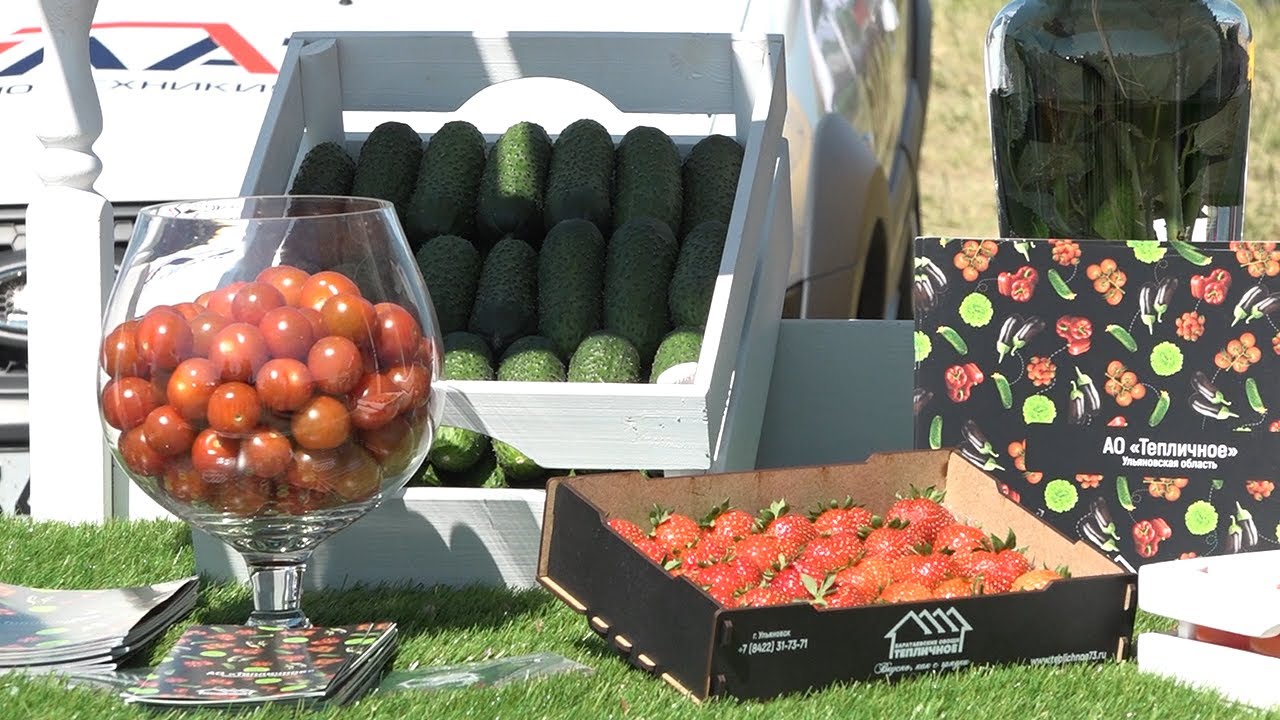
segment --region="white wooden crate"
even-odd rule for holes
[[[534,588],[545,498],[543,490],[410,487],[318,547],[307,564],[305,583],[310,588],[339,588],[354,585],[436,585],[498,584],[518,588]],[[791,247],[786,230],[791,226],[789,160],[785,141],[774,168],[773,195],[765,224],[773,233],[761,235],[753,290],[733,365],[740,390],[729,397],[724,415],[726,428],[719,451],[721,456],[739,458],[742,467],[754,467],[772,380],[773,363],[781,328],[776,309],[784,298]],[[192,538],[198,572],[213,579],[247,581],[247,571],[242,558],[222,542],[196,529]],[[873,387],[869,392],[881,404],[864,408],[880,417],[891,415],[892,396],[876,395]],[[901,429],[900,443],[889,442],[889,447],[910,447],[910,423],[906,417],[902,423],[888,423]],[[768,461],[770,466],[802,460],[784,452]],[[879,342],[881,335],[860,333],[850,347],[865,347],[864,336]],[[902,347],[909,347],[910,323],[901,323]],[[799,354],[813,354],[814,349],[799,341],[791,343]],[[837,390],[859,387],[857,380],[837,385]],[[816,426],[825,429],[837,425],[824,417]],[[782,398],[795,391],[783,386],[777,394]],[[795,419],[781,419],[775,424],[796,425]],[[850,330],[869,329],[866,322]],[[894,387],[880,382],[876,388]],[[791,387],[811,388],[803,383]]]
[[[743,469],[754,463],[755,443],[725,442],[721,436],[732,394],[745,390],[734,376],[754,375],[766,386],[774,348],[755,353],[740,353],[756,282],[759,247],[790,246],[790,197],[780,200],[773,193],[787,105],[782,36],[675,33],[604,33],[312,32],[293,35],[241,191],[245,195],[284,192],[301,157],[318,142],[339,141],[355,148],[374,122],[398,115],[426,137],[448,118],[470,120],[491,138],[517,120],[540,121],[553,137],[568,123],[581,117],[596,118],[617,137],[639,124],[665,129],[683,150],[713,131],[734,135],[745,147],[743,166],[696,375],[688,385],[473,382],[450,383],[444,422],[508,441],[544,467],[617,468],[693,471]],[[761,417],[736,418],[732,432],[758,439]],[[751,308],[776,329],[782,298],[772,305]],[[743,356],[761,364],[757,369],[737,366]],[[785,225],[768,219],[780,211],[789,215]],[[788,168],[782,164],[783,184],[789,184]],[[568,80],[579,92],[564,89]]]

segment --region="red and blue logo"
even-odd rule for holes
[[[252,74],[277,74],[277,68],[242,35],[229,24],[223,23],[125,21],[96,23],[91,26],[90,49],[90,63],[93,68],[104,70],[144,69],[148,71],[175,71],[196,65],[219,66],[237,66]],[[142,68],[128,68],[94,30],[136,29],[201,31],[204,37],[184,47],[180,47]],[[44,49],[40,47],[21,55],[21,48],[44,32],[41,27],[27,27],[14,32],[10,39],[0,40],[0,77],[23,75],[43,63]],[[207,57],[219,51],[230,57]]]

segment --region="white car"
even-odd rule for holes
[[[104,167],[96,187],[114,206],[120,260],[138,208],[160,201],[238,195],[289,35],[300,30],[494,30],[760,32],[784,34],[789,98],[785,133],[790,148],[795,243],[783,316],[809,318],[901,318],[910,316],[910,245],[919,228],[917,170],[929,84],[931,17],[929,0],[654,0],[638,4],[603,0],[484,0],[449,4],[380,0],[99,0],[91,36],[91,57],[105,123],[95,149]],[[26,207],[41,186],[33,162],[41,147],[30,121],[36,116],[44,46],[36,3],[22,3],[0,12],[0,154],[7,168],[0,176],[0,512],[24,509],[26,424],[24,218]]]

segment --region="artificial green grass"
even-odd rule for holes
[[[246,714],[254,718],[316,717],[369,718],[477,717],[486,718],[777,718],[1113,718],[1133,719],[1279,717],[1232,704],[1213,694],[1137,672],[1133,663],[1052,667],[985,668],[900,681],[853,684],[762,702],[715,700],[698,706],[652,676],[631,667],[588,628],[585,620],[545,592],[476,587],[456,589],[439,587],[414,589],[360,589],[338,592],[308,592],[304,597],[305,611],[318,624],[342,624],[381,619],[395,620],[402,629],[396,668],[463,662],[543,651],[558,653],[594,668],[590,676],[571,674],[495,688],[373,694],[349,706],[312,711],[266,707]],[[124,586],[173,579],[194,573],[194,560],[186,527],[172,522],[114,522],[99,526],[69,526],[0,517],[0,581],[47,588]],[[225,717],[220,711],[157,712],[124,706],[111,692],[64,686],[58,679],[0,676],[0,718],[79,719]],[[234,584],[204,583],[197,611],[183,623],[242,622],[250,610],[247,589]],[[177,626],[154,648],[150,662],[157,662],[182,630]],[[1168,627],[1166,620],[1140,614],[1140,630]]]

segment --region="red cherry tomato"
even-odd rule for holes
[[[375,307],[377,320],[377,333],[374,347],[379,361],[385,367],[400,365],[410,362],[417,350],[422,339],[422,332],[418,322],[404,307],[391,303],[380,303]]]
[[[282,433],[268,429],[259,429],[242,442],[241,449],[245,471],[260,478],[270,478],[283,474],[293,458],[293,448],[288,438]]]
[[[362,357],[356,345],[349,339],[337,336],[328,336],[320,339],[313,345],[308,354],[307,366],[317,386],[324,392],[337,395],[349,393],[356,385],[364,373]]]
[[[385,376],[406,394],[405,403],[405,408],[410,410],[419,408],[425,404],[429,398],[431,382],[430,373],[425,367],[417,364],[394,366],[386,371]]]
[[[238,290],[232,302],[232,318],[237,321],[257,325],[261,322],[263,317],[268,311],[285,306],[286,302],[284,295],[272,285],[261,282],[249,282]]]
[[[320,395],[311,399],[292,416],[291,428],[294,439],[300,447],[315,450],[326,450],[336,448],[347,440],[351,431],[351,418],[346,406],[340,401],[330,396]]]
[[[321,307],[320,312],[330,335],[344,337],[363,347],[370,347],[374,344],[375,327],[378,321],[377,314],[372,304],[357,294],[342,293],[328,298]]]
[[[300,306],[320,310],[324,304],[330,297],[341,294],[361,295],[358,287],[350,278],[338,272],[327,270],[313,274],[303,283],[300,294],[299,301]]]
[[[205,308],[201,305],[194,302],[185,302],[172,305],[173,309],[177,311],[189,322],[195,317],[204,312]]]
[[[228,317],[209,311],[204,311],[189,321],[193,337],[192,356],[207,357],[215,336],[232,321]]]
[[[191,460],[194,467],[202,473],[235,473],[240,446],[239,439],[222,436],[212,429],[208,428],[199,433],[194,440],[191,453]],[[213,479],[207,475],[206,481]]]
[[[386,472],[397,473],[405,469],[412,452],[415,437],[410,425],[403,417],[398,417],[375,429],[361,430],[357,433],[359,441],[384,468]]]
[[[149,413],[142,426],[149,445],[158,452],[167,457],[182,455],[188,455],[196,435],[196,428],[184,418],[177,408],[171,405],[161,405]]]
[[[153,370],[165,371],[174,369],[180,362],[191,355],[193,348],[193,333],[188,320],[178,311],[170,307],[158,307],[150,310],[140,319],[137,330],[137,345],[140,356]]]
[[[102,414],[107,423],[115,428],[126,431],[142,425],[147,417],[159,404],[154,392],[154,388],[148,380],[137,377],[125,377],[118,380],[109,381],[102,391]]]
[[[255,383],[259,398],[263,405],[274,412],[285,413],[297,410],[313,395],[315,384],[307,365],[300,361],[290,358],[276,358],[265,363],[259,371]]]
[[[224,381],[234,381],[249,382],[269,358],[269,352],[263,335],[256,325],[238,322],[234,322],[221,329],[214,337],[208,356],[210,361],[214,363]]]
[[[118,378],[128,376],[147,377],[149,373],[149,366],[143,359],[138,347],[137,338],[138,320],[124,321],[105,336],[100,355],[100,365],[111,378]]]
[[[333,450],[312,450],[300,448],[294,452],[294,461],[288,466],[285,476],[285,483],[290,487],[325,492],[331,488],[331,476],[337,472],[337,453]]]
[[[311,322],[295,307],[280,307],[267,312],[258,325],[271,355],[276,358],[285,358],[304,359],[316,339]]]
[[[350,413],[352,425],[361,430],[375,429],[388,423],[404,409],[409,396],[387,377],[379,373],[371,373],[364,376],[353,392]]]
[[[125,465],[128,469],[139,475],[146,476],[157,476],[165,470],[166,458],[150,446],[146,439],[144,429],[139,425],[125,432],[121,437],[119,443],[119,450]]]
[[[266,268],[257,275],[256,280],[271,285],[280,292],[289,306],[298,306],[300,302],[302,287],[310,276],[309,273],[288,264]]]
[[[338,464],[342,471],[332,478],[332,488],[337,495],[349,501],[363,500],[372,496],[379,490],[381,478],[381,469],[371,454],[361,446],[354,444],[347,444],[338,450]]]
[[[304,488],[285,483],[277,485],[275,489],[274,502],[278,511],[291,515],[302,515],[339,504],[341,500],[332,493],[324,490]]]
[[[303,450],[296,453],[295,460],[286,473],[286,482],[291,486],[317,491],[335,491],[342,500],[362,499],[376,492],[380,481],[380,470],[372,455],[361,447],[347,443],[336,449],[315,451]]]
[[[269,482],[259,478],[238,476],[220,484],[212,499],[214,505],[221,510],[237,516],[248,517],[258,513],[267,505],[271,494]]]
[[[215,390],[208,403],[207,415],[210,428],[223,435],[237,437],[247,434],[257,426],[262,410],[257,391],[250,385],[236,380],[222,384]]]
[[[183,417],[190,421],[204,421],[207,415],[207,409],[210,397],[221,382],[219,371],[213,362],[205,358],[194,357],[181,362],[170,377],[167,388],[167,402],[176,408]]]
[[[233,318],[232,304],[239,289],[248,283],[245,281],[236,281],[211,292],[205,303],[207,309],[228,318]]]
[[[299,307],[298,309],[311,325],[314,339],[318,339],[329,335],[328,331],[322,316],[318,310],[308,307]]]
[[[184,457],[170,463],[165,470],[161,483],[161,487],[169,496],[178,501],[187,503],[200,501],[206,499],[208,490],[204,475],[199,471],[195,469],[188,457]]]

